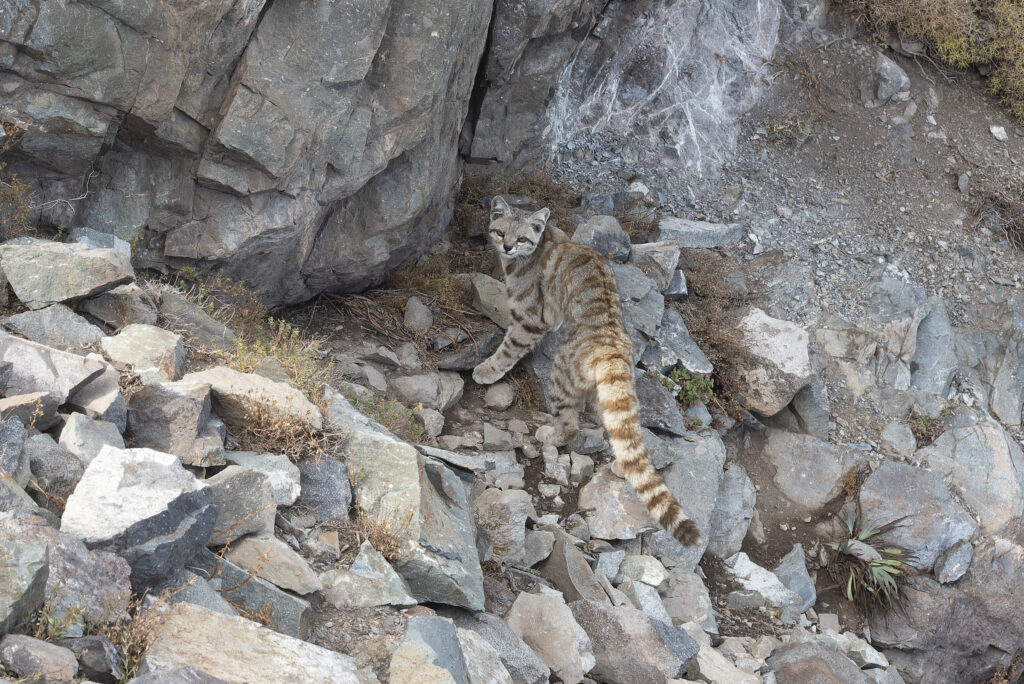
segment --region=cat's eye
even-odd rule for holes
[[[500,231],[495,230],[490,232],[497,238],[503,238],[504,234]]]
[[[523,237],[519,237],[521,238],[518,238],[517,242],[522,243],[523,243],[527,242],[527,238]]]

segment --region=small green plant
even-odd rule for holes
[[[187,281],[193,281],[197,280],[198,276],[197,269],[193,266],[184,266],[179,269],[179,273],[182,278]]]
[[[714,396],[714,381],[711,376],[699,374],[693,374],[683,368],[677,368],[670,372],[668,379],[680,388],[676,395],[677,401],[684,410],[691,408],[699,404],[707,404],[711,402]]]
[[[941,431],[939,419],[930,417],[924,414],[916,413],[912,413],[908,418],[906,422],[910,427],[919,447],[928,446],[934,443]]]
[[[846,538],[832,540],[822,545],[823,565],[847,600],[851,601],[864,614],[889,610],[897,606],[901,599],[900,588],[902,583],[910,578],[913,569],[906,563],[910,553],[904,548],[896,544],[884,542],[879,537],[901,525],[903,517],[880,527],[871,521],[864,521],[858,508],[850,510],[846,520]]]
[[[406,407],[393,399],[386,399],[372,395],[361,398],[354,394],[346,393],[346,399],[360,412],[378,422],[396,436],[406,441],[419,442],[424,436],[423,429],[418,420],[415,411]]]
[[[46,600],[32,618],[24,623],[21,628],[21,632],[41,640],[56,643],[63,638],[70,628],[83,623],[83,609],[77,605],[65,610],[55,604],[59,603],[52,598]]]

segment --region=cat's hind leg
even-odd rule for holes
[[[549,384],[549,396],[555,416],[555,422],[551,442],[557,446],[563,446],[573,441],[579,433],[579,415],[585,406],[589,388],[585,385],[583,377],[579,372],[575,348],[570,344],[563,344],[557,351],[552,367]]]

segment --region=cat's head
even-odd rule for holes
[[[503,258],[512,259],[528,257],[535,251],[541,240],[550,211],[547,207],[535,212],[528,212],[511,207],[505,199],[496,195],[491,202],[491,217],[488,232],[489,240]]]

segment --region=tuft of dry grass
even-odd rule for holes
[[[368,541],[389,563],[394,564],[402,559],[406,544],[405,542],[411,523],[411,513],[404,516],[399,514],[376,511],[369,513],[359,510],[350,521],[333,521],[328,525],[338,531],[341,545],[355,551],[364,541]]]
[[[239,431],[232,430],[233,435],[238,439],[240,448],[246,451],[283,454],[295,462],[307,456],[322,458],[330,454],[340,453],[341,447],[341,434],[327,427],[320,430],[314,428],[306,421],[300,418],[277,410],[263,402],[248,400],[244,402],[245,428]]]
[[[147,609],[143,608],[146,596],[140,596],[130,600],[126,616],[100,625],[96,628],[95,633],[105,637],[116,647],[123,660],[122,675],[118,680],[118,684],[123,684],[136,676],[142,658],[154,640],[156,628],[162,618],[161,608],[163,601],[159,599]]]
[[[714,366],[715,403],[729,415],[735,415],[738,408],[734,396],[738,393],[740,364],[749,357],[736,329],[740,313],[754,296],[738,289],[733,279],[741,266],[719,253],[709,250],[687,249],[683,256],[690,267],[686,271],[688,287],[692,294],[673,304],[682,316],[691,335]]]
[[[1005,178],[997,178],[977,173],[972,180],[970,193],[973,200],[973,213],[978,223],[994,224],[1003,233],[1007,240],[1015,249],[1024,252],[1024,182],[1015,177]]]
[[[1024,5],[1018,0],[844,0],[843,4],[865,20],[874,31],[885,34],[893,30],[903,37],[924,40],[932,54],[944,63],[958,69],[980,66],[990,70],[987,80],[987,89],[1001,98],[1008,110],[1019,120],[1024,121]]]
[[[517,365],[504,377],[513,387],[515,398],[515,406],[535,411],[542,409],[542,403],[541,384],[539,378],[531,377],[522,366]]]

